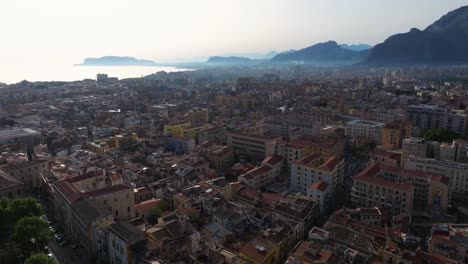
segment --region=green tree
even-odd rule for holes
[[[455,139],[459,138],[459,135],[456,133],[447,129],[441,128],[432,128],[434,129],[430,129],[425,132],[424,137],[426,140],[442,142],[451,142]]]
[[[41,254],[35,254],[31,255],[27,260],[26,258],[25,264],[54,264],[56,263],[54,259],[44,254],[40,253]]]
[[[49,228],[49,224],[40,218],[41,217],[34,216],[32,217],[25,217],[18,221],[15,228],[15,232],[13,236],[13,241],[20,250],[24,256],[28,256],[32,253],[37,253],[42,252],[52,238],[52,232]]]
[[[155,208],[151,210],[150,213],[147,218],[148,222],[150,222],[152,224],[156,224],[158,219],[162,214],[162,210],[158,208]]]
[[[25,198],[18,198],[11,201],[8,206],[8,215],[10,216],[10,220],[14,223],[15,223],[22,218],[30,216],[40,216],[43,211],[42,208],[41,204],[37,202],[38,201],[33,198],[29,197]]]
[[[2,243],[0,247],[0,263],[17,263],[19,260],[21,253],[14,243],[7,242],[6,243]]]

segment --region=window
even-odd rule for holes
[[[119,213],[118,210],[115,210],[115,214],[117,217]]]

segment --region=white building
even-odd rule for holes
[[[368,138],[368,140],[375,142],[380,142],[381,130],[385,125],[384,123],[365,120],[354,120],[346,123],[345,130],[346,139],[351,140],[355,137],[360,136],[364,136]]]
[[[296,191],[308,196],[309,198],[318,202],[322,213],[331,206],[328,202],[334,195],[340,191],[344,181],[344,160],[333,157],[328,157],[317,154],[311,154],[297,161],[293,162],[291,169],[290,182],[290,188],[294,191]]]
[[[438,160],[434,159],[411,156],[405,160],[404,167],[405,169],[422,171],[428,173],[433,173],[443,175],[449,178],[450,182],[449,186],[451,192],[460,193],[468,193],[468,164],[464,163]]]

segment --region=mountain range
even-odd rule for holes
[[[363,64],[379,66],[406,65],[416,65],[420,64],[439,65],[445,65],[464,64],[468,63],[468,6],[464,6],[448,13],[422,31],[415,28],[406,33],[391,36],[382,43],[377,45],[370,50],[369,55]]]
[[[340,45],[342,48],[351,50],[356,51],[360,51],[367,50],[372,48],[372,46],[367,44],[350,44],[352,45],[344,44],[340,44]]]
[[[383,42],[373,47],[366,44],[357,44],[353,45],[343,44],[339,45],[334,41],[320,43],[298,50],[290,50],[283,52],[270,51],[266,54],[255,53],[247,54],[234,54],[227,56],[212,56],[205,63],[214,64],[277,63],[285,64],[294,63],[330,66],[358,64],[362,66],[397,66],[420,65],[447,65],[468,64],[468,6],[464,6],[450,12],[423,30],[413,28],[409,32],[394,35],[389,37]],[[133,66],[149,66],[156,65],[154,61],[136,59],[131,57],[106,56],[99,58],[88,58],[80,65]]]
[[[334,41],[327,41],[329,42],[319,43],[311,46],[294,52],[279,54],[272,58],[272,62],[290,63],[293,62],[297,63],[320,64],[320,65],[351,64],[359,62],[363,60],[367,55],[367,50],[357,51],[346,49],[339,45]]]

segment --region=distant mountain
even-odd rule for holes
[[[157,64],[153,61],[147,60],[138,59],[131,57],[109,56],[108,56],[103,56],[105,57],[95,58],[86,58],[80,66],[152,66]]]
[[[422,31],[413,27],[409,32],[391,36],[382,43],[372,48],[365,63],[369,65],[384,66],[411,65],[425,64],[434,65],[463,64],[468,64],[468,6],[464,6],[448,13]]]
[[[279,54],[277,51],[272,50],[272,51],[269,52],[262,57],[265,59],[270,59],[274,57]]]
[[[279,54],[272,59],[272,62],[290,62],[316,64],[328,65],[345,64],[350,64],[359,62],[363,60],[367,55],[367,51],[354,51],[347,49],[345,49],[340,46],[334,41],[330,41],[323,43],[319,43],[309,47],[296,51],[284,53]]]
[[[248,58],[243,57],[231,56],[226,57],[218,56],[213,56],[208,59],[207,63],[221,63],[225,64],[234,63],[248,63],[252,62],[252,60]]]
[[[372,46],[367,44],[350,44],[352,45],[344,44],[340,44],[341,47],[345,49],[356,51],[360,51],[367,50],[372,48]]]

